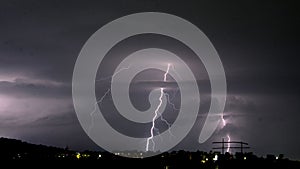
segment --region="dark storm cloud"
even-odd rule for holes
[[[45,81],[44,84],[38,84],[25,81],[21,79],[17,79],[13,82],[4,81],[0,81],[0,94],[11,96],[19,98],[42,97],[40,98],[50,97],[55,98],[70,97],[71,86],[70,85],[62,84],[56,84],[58,85],[52,84],[51,86],[51,81]]]
[[[205,117],[200,116],[188,137],[176,148],[211,150],[211,141],[217,141],[229,132],[234,139],[247,141],[252,145],[255,152],[263,154],[270,153],[283,153],[295,158],[300,158],[300,149],[292,149],[300,140],[299,135],[294,131],[299,128],[299,108],[298,104],[300,91],[299,50],[299,7],[292,2],[256,1],[226,1],[222,2],[176,1],[131,0],[117,1],[106,1],[97,1],[1,1],[0,10],[0,124],[0,135],[11,136],[45,144],[64,146],[71,143],[74,148],[92,148],[96,147],[82,131],[71,106],[71,82],[73,67],[81,48],[87,39],[98,29],[109,21],[130,13],[149,11],[159,11],[174,14],[189,20],[200,28],[212,42],[218,52],[223,63],[227,78],[228,94],[224,117],[229,124],[215,133],[204,145],[198,145],[197,140]],[[205,97],[199,110],[205,112],[209,108]],[[154,82],[148,86],[164,85],[159,82]],[[207,83],[207,79],[203,78],[203,83]],[[204,95],[209,92],[203,89]],[[143,90],[134,89],[139,93]],[[23,128],[13,127],[15,125]]]
[[[68,112],[64,112],[54,115],[50,115],[39,118],[32,122],[31,123],[28,127],[37,127],[44,126],[42,127],[48,126],[46,127],[59,126],[64,126],[62,127],[69,125],[73,125],[78,122],[77,118],[73,111],[75,110],[73,110]]]
[[[51,114],[44,116],[38,118],[33,120],[26,123],[22,123],[22,120],[20,123],[20,118],[16,117],[2,117],[1,120],[2,123],[0,124],[2,129],[5,128],[11,128],[30,127],[48,127],[59,126],[74,125],[74,123],[77,123],[77,119],[76,116],[73,111],[71,112],[60,112],[57,114]],[[7,112],[5,113],[9,113],[11,112]]]
[[[35,77],[45,77],[61,81],[70,81],[70,75],[72,72],[74,62],[83,44],[93,32],[94,32],[108,20],[103,16],[112,16],[112,11],[108,11],[102,7],[102,16],[96,15],[89,8],[97,9],[96,7],[86,6],[76,2],[72,1],[62,3],[56,2],[47,2],[41,3],[37,1],[27,2],[13,2],[9,1],[3,3],[0,8],[1,13],[0,17],[1,21],[0,35],[1,53],[0,68],[1,72],[11,74],[18,73],[21,71]]]

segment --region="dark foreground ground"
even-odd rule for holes
[[[66,149],[26,143],[19,140],[0,138],[0,161],[3,166],[28,168],[32,167],[43,168],[88,168],[92,167],[97,168],[136,168],[141,169],[145,168],[162,169],[228,169],[260,168],[275,169],[300,169],[300,162],[287,159],[282,155],[276,156],[272,155],[268,155],[264,157],[257,157],[251,153],[221,154],[218,152],[203,152],[199,151],[195,152],[190,152],[180,151],[165,153],[153,157],[143,158],[142,152],[115,152],[118,153],[129,153],[132,155],[140,158],[127,158],[105,152],[94,152],[90,151],[78,152]]]

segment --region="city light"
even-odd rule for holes
[[[80,153],[77,153],[76,156],[77,159],[80,159],[81,157]]]
[[[214,159],[213,157],[213,161],[217,161],[218,159],[218,155],[215,155]]]

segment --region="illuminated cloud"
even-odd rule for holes
[[[168,0],[162,2],[154,1],[147,1],[146,6],[144,1],[127,1],[111,2],[111,1],[84,3],[80,1],[64,2],[42,1],[18,1],[3,0],[0,7],[0,135],[24,139],[39,143],[62,146],[71,145],[72,148],[87,149],[94,149],[98,148],[86,135],[81,129],[72,106],[71,91],[71,81],[74,64],[80,50],[88,38],[97,30],[108,22],[126,14],[144,11],[161,11],[178,15],[197,25],[211,40],[220,55],[226,73],[229,95],[227,99],[224,118],[228,122],[225,127],[214,134],[212,138],[202,145],[197,143],[203,120],[209,107],[209,81],[203,68],[198,73],[197,78],[201,94],[201,104],[198,118],[190,134],[174,149],[201,150],[211,150],[211,141],[218,141],[230,131],[231,140],[243,140],[253,145],[253,150],[259,154],[274,153],[284,153],[289,157],[300,158],[299,151],[294,148],[300,141],[300,136],[295,129],[300,128],[299,99],[300,92],[299,69],[299,45],[298,6],[292,3],[260,3],[260,5],[250,2],[237,1],[233,4],[226,1],[215,4],[197,1],[186,3]],[[132,101],[138,108],[143,109],[147,108],[147,96],[139,86],[150,87],[160,85],[161,74],[154,74],[152,80],[143,79],[132,86],[133,97]],[[175,46],[182,55],[186,55],[185,50],[167,40],[156,40],[155,44],[165,43],[164,47]],[[114,68],[119,58],[113,58],[105,65],[104,69]],[[198,63],[187,59],[188,64],[198,70]],[[136,46],[142,46],[146,42],[136,37]],[[173,82],[169,82],[171,87],[177,86]],[[137,134],[140,129],[133,129]],[[175,117],[167,116],[170,120]],[[125,49],[130,48],[125,45]]]

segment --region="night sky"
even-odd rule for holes
[[[85,133],[78,122],[72,101],[72,79],[73,69],[80,50],[89,37],[100,28],[109,22],[122,16],[139,12],[147,12],[152,11],[169,13],[184,18],[199,27],[207,36],[213,44],[221,59],[226,73],[228,95],[224,115],[227,125],[223,128],[219,128],[208,141],[203,144],[197,142],[203,119],[200,115],[190,133],[174,150],[182,149],[194,151],[199,150],[209,151],[212,147],[211,141],[219,141],[229,133],[231,140],[240,140],[250,143],[251,151],[259,155],[284,153],[289,158],[300,159],[300,111],[300,73],[299,69],[300,23],[300,6],[292,1],[287,2],[261,1],[228,1],[224,2],[208,1],[202,2],[198,0],[192,1],[154,0],[84,1],[25,1],[5,0],[0,2],[0,136],[21,139],[29,142],[63,147],[68,146],[72,149],[79,150],[89,149],[94,150],[101,150]],[[156,84],[157,76],[161,77],[162,73],[151,70],[136,78],[139,84],[131,100],[141,109],[145,109],[147,96],[141,86]],[[161,38],[167,48],[179,49],[181,45],[165,37],[158,37],[148,36],[154,43],[156,38]],[[203,85],[200,91],[208,94],[207,79],[204,69],[198,76]],[[123,44],[129,47],[148,37],[144,35],[129,39]],[[118,59],[112,53],[106,64],[107,69],[115,69],[114,61]],[[199,112],[207,112],[208,102],[205,98],[201,104]],[[130,134],[135,135],[142,135],[144,131],[133,129]],[[104,87],[99,86],[96,90],[99,98]],[[190,64],[194,62],[187,60]]]

